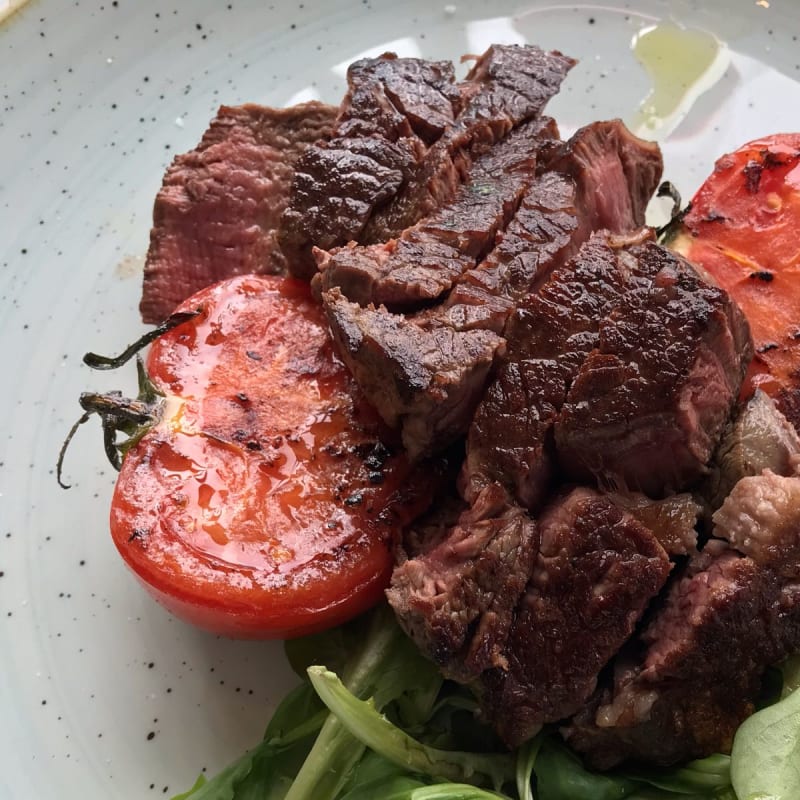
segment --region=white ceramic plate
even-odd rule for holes
[[[630,51],[633,35],[662,18],[714,33],[730,50],[719,79],[695,104],[664,144],[668,176],[689,195],[722,152],[763,133],[800,129],[800,7],[795,0],[599,3],[461,0],[453,4],[388,0],[296,1],[225,0],[34,0],[0,25],[0,334],[3,382],[0,416],[0,799],[167,797],[191,784],[201,767],[213,772],[258,739],[272,708],[293,680],[277,643],[230,642],[196,631],[173,619],[147,598],[121,563],[107,533],[107,509],[115,476],[103,459],[99,430],[85,426],[68,456],[69,493],[58,489],[52,470],[61,440],[79,411],[76,398],[85,387],[133,389],[131,370],[119,375],[90,374],[79,359],[89,349],[115,353],[142,331],[136,310],[153,197],[172,154],[192,148],[219,104],[257,101],[277,106],[317,96],[335,103],[341,95],[345,65],[358,56],[390,49],[404,54],[452,58],[482,51],[490,42],[532,41],[582,59],[552,107],[565,132],[594,119],[616,116],[632,119],[651,82]]]

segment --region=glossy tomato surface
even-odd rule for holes
[[[800,133],[774,135],[753,141],[718,159],[712,174],[696,194],[674,246],[710,274],[739,304],[750,324],[755,347],[755,357],[744,388],[746,395],[759,387],[776,399],[780,408],[796,425],[800,425]]]
[[[359,397],[347,370],[335,357],[320,308],[313,302],[306,285],[286,278],[240,277],[205,289],[182,304],[181,310],[202,309],[198,316],[160,337],[151,348],[146,364],[151,380],[166,396],[163,418],[125,456],[113,500],[111,522],[113,539],[126,562],[160,602],[179,617],[205,628],[231,636],[272,638],[300,635],[337,624],[369,607],[382,595],[392,567],[392,545],[402,526],[423,509],[430,497],[401,453],[393,454],[378,439],[378,417]]]

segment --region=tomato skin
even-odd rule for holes
[[[708,273],[738,302],[750,324],[756,354],[743,388],[744,397],[759,387],[774,398],[783,412],[796,426],[800,426],[800,134],[778,134],[749,143],[717,160],[714,171],[696,194],[680,231],[672,246]]]
[[[178,617],[214,632],[236,637],[282,638],[310,633],[339,623],[367,609],[380,598],[391,573],[393,545],[402,528],[429,503],[431,489],[400,453],[392,454],[379,442],[378,417],[359,397],[347,370],[334,355],[322,313],[304,284],[289,279],[244,276],[207,288],[185,302],[179,310],[204,309],[199,316],[163,335],[152,345],[146,364],[152,382],[167,396],[164,417],[125,455],[111,507],[111,534],[124,560],[155,598]]]

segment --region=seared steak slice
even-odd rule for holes
[[[695,554],[697,547],[697,536],[696,525],[703,508],[689,493],[672,495],[660,500],[654,500],[642,494],[636,493],[612,493],[607,496],[614,504],[626,510],[649,529],[670,556],[682,556]]]
[[[556,265],[564,264],[593,231],[605,229],[615,233],[626,233],[644,224],[644,211],[661,177],[663,162],[658,144],[635,138],[619,119],[606,122],[595,122],[580,129],[566,142],[545,141],[541,147],[537,170],[542,173],[526,194],[514,220],[491,255],[479,267],[465,275],[448,298],[448,306],[474,310],[486,305],[491,308],[500,297],[509,311],[530,292],[538,289]]]
[[[455,83],[452,63],[445,61],[431,61],[413,58],[400,58],[389,52],[379,57],[364,59],[352,63],[348,69],[348,92],[343,101],[337,124],[336,135],[342,137],[383,135],[387,140],[392,141],[414,134],[428,144],[436,141],[452,123],[461,108],[462,97]]]
[[[443,304],[404,318],[381,308],[360,313],[335,294],[335,303],[326,302],[329,320],[341,353],[383,418],[391,425],[401,424],[403,443],[413,455],[435,451],[467,430],[491,365],[486,356],[499,352],[500,335],[515,304],[576,250],[595,225],[595,219],[582,216],[575,204],[578,187],[574,180],[560,173],[546,173],[533,182],[494,250],[478,266],[458,278]],[[446,343],[454,339],[482,343],[478,351],[479,364],[462,363],[454,371],[449,344],[441,355],[439,339]],[[357,317],[362,330],[368,327],[372,345],[358,353],[351,345],[364,340],[343,335]],[[423,358],[414,355],[414,346],[397,347],[398,341],[380,343],[382,332],[403,333],[419,345]],[[643,143],[642,169],[652,176],[660,169],[654,171],[652,147]],[[499,478],[507,487],[501,471],[477,477],[478,484],[468,497]],[[620,217],[612,222],[617,230],[630,230],[642,220]],[[631,192],[641,192],[645,182],[636,171],[630,172]],[[610,136],[607,147],[616,154],[623,137]],[[504,430],[499,441],[515,436],[514,430]],[[527,340],[527,331],[520,329],[521,340]],[[403,361],[386,361],[387,354]],[[531,404],[523,397],[525,409]],[[569,163],[565,155],[560,164]],[[597,309],[586,311],[591,317]],[[412,380],[423,374],[424,380]],[[572,301],[565,295],[564,304]]]
[[[476,412],[469,431],[467,453],[463,474],[466,500],[470,500],[487,483],[498,482],[512,489],[522,506],[534,508],[541,502],[553,471],[552,430],[572,382],[589,353],[596,346],[600,322],[621,302],[624,295],[638,284],[649,285],[649,276],[638,271],[638,264],[618,255],[622,243],[604,233],[591,238],[567,265],[554,271],[538,293],[527,297],[510,318],[506,329],[507,353]]]
[[[783,583],[774,572],[714,541],[684,569],[682,577],[671,585],[664,604],[642,633],[639,643],[615,664],[613,683],[600,690],[586,707],[561,731],[567,740],[594,767],[605,770],[631,758],[665,766],[717,752],[729,752],[736,729],[753,710],[764,669],[800,647],[800,591],[796,583]]]
[[[388,312],[385,308],[362,307],[345,299],[337,287],[324,294],[324,305],[337,351],[348,366],[362,390],[390,426],[401,430],[403,443],[413,459],[433,449],[433,444],[446,444],[456,439],[466,427],[487,380],[496,352],[503,347],[504,340],[492,331],[476,330],[459,331],[443,326],[422,328],[411,319]]]
[[[591,489],[576,489],[546,508],[539,519],[540,549],[527,588],[516,609],[504,652],[507,665],[488,670],[481,676],[479,692],[483,714],[510,746],[517,746],[535,734],[544,723],[557,721],[576,712],[595,690],[598,674],[632,633],[640,616],[667,579],[671,567],[667,555],[654,535],[636,519]]]
[[[503,648],[513,616],[513,610],[528,581],[538,545],[536,524],[519,508],[509,503],[506,491],[496,485],[486,489],[471,508],[465,511],[442,539],[434,532],[436,544],[420,555],[404,562],[395,569],[387,596],[402,626],[424,653],[439,665],[448,677],[464,682],[474,680],[486,669],[506,666]]]
[[[548,172],[535,180],[523,198],[520,207],[495,248],[479,266],[466,272],[449,293],[442,307],[434,312],[446,324],[458,329],[483,328],[502,333],[510,314],[521,299],[537,288],[555,266],[565,263],[577,250],[584,238],[576,208],[576,188],[572,180],[558,173]]]
[[[310,279],[316,268],[311,252],[312,244],[327,251],[354,241],[364,244],[385,242],[451,200],[469,172],[474,157],[506,135],[515,126],[538,116],[547,100],[555,94],[574,61],[558,53],[545,53],[535,46],[496,46],[487,51],[459,88],[452,81],[452,65],[386,56],[353,65],[348,74],[350,91],[345,101],[341,128],[330,142],[311,149],[298,165],[290,206],[284,216],[280,239],[294,275]],[[404,65],[405,82],[392,84],[398,62],[417,64],[419,81],[410,80]],[[428,94],[444,98],[451,104],[454,121],[446,124],[446,104],[432,101]],[[414,86],[428,87],[419,92],[424,102],[415,102]],[[427,127],[422,120],[434,119]]]
[[[576,62],[556,51],[546,52],[533,45],[492,45],[477,61],[460,87],[464,108],[455,123],[430,150],[415,168],[406,186],[386,206],[377,209],[367,225],[361,240],[366,243],[382,242],[397,235],[454,197],[460,183],[469,171],[474,156],[499,141],[520,123],[537,118],[546,104],[558,91],[566,75]]]
[[[636,261],[636,269],[653,276],[651,283],[632,289],[600,323],[596,347],[586,357],[572,383],[553,430],[560,463],[570,477],[582,480],[595,478],[601,486],[639,490],[654,497],[691,487],[704,475],[735,402],[752,353],[749,330],[743,315],[725,291],[704,282],[683,258],[652,242],[629,248],[625,254]]]
[[[709,499],[712,512],[720,506],[739,480],[747,476],[757,475],[767,468],[778,475],[791,476],[800,464],[800,439],[794,427],[777,408],[773,400],[761,390],[757,390],[753,396],[728,425],[712,463],[708,484],[703,491]]]
[[[297,164],[289,206],[283,216],[279,237],[293,275],[309,279],[317,269],[310,251],[312,244],[327,249],[358,239],[375,206],[390,200],[409,177],[415,164],[422,159],[428,147],[454,119],[460,108],[461,96],[455,83],[452,63],[398,58],[392,53],[355,62],[348,68],[348,92],[343,102],[333,137],[309,148]]]
[[[800,578],[800,478],[780,476],[768,469],[759,475],[745,477],[739,480],[720,508],[713,515],[714,535],[728,540],[733,547],[784,578],[796,581]]]
[[[286,265],[274,233],[289,199],[294,163],[310,144],[329,136],[337,109],[312,101],[281,110],[250,104],[238,107],[222,106],[195,150],[176,157],[166,173],[161,190],[156,197],[140,307],[142,318],[146,323],[158,323],[168,316],[180,302],[208,284],[246,273],[269,274],[282,272]]]
[[[663,167],[661,152],[657,143],[643,140],[631,133],[620,119],[592,123],[579,130],[553,154],[547,165],[548,169],[570,176],[579,188],[578,203],[585,217],[596,221],[598,228],[606,228],[613,231],[625,231],[619,225],[619,220],[635,220],[640,225],[644,223],[646,208],[661,178]]]
[[[318,249],[314,251],[320,273],[313,280],[323,291],[338,286],[349,300],[365,305],[369,303],[382,304],[391,310],[408,310],[435,300],[445,293],[461,275],[484,257],[494,244],[496,233],[503,230],[516,212],[526,188],[534,180],[538,149],[542,142],[558,135],[553,120],[545,119],[524,124],[476,160],[468,179],[458,190],[452,201],[387,243],[359,246],[354,243],[329,253]]]

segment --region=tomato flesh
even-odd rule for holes
[[[800,424],[800,134],[779,134],[751,142],[718,160],[713,173],[696,194],[673,246],[706,271],[736,300],[750,323],[756,354],[743,389],[745,397],[759,387],[775,398],[782,410],[796,425]]]
[[[151,348],[146,364],[151,380],[167,397],[163,419],[126,454],[114,494],[111,517],[112,536],[125,561],[159,601],[178,616],[207,629],[232,636],[268,638],[300,635],[334,625],[374,605],[386,587],[392,566],[392,546],[401,529],[429,503],[429,494],[401,452],[392,454],[380,443],[378,416],[361,400],[346,368],[335,357],[321,310],[313,301],[306,285],[289,279],[246,276],[212,286],[187,300],[179,310],[203,309],[197,317],[160,337]]]

